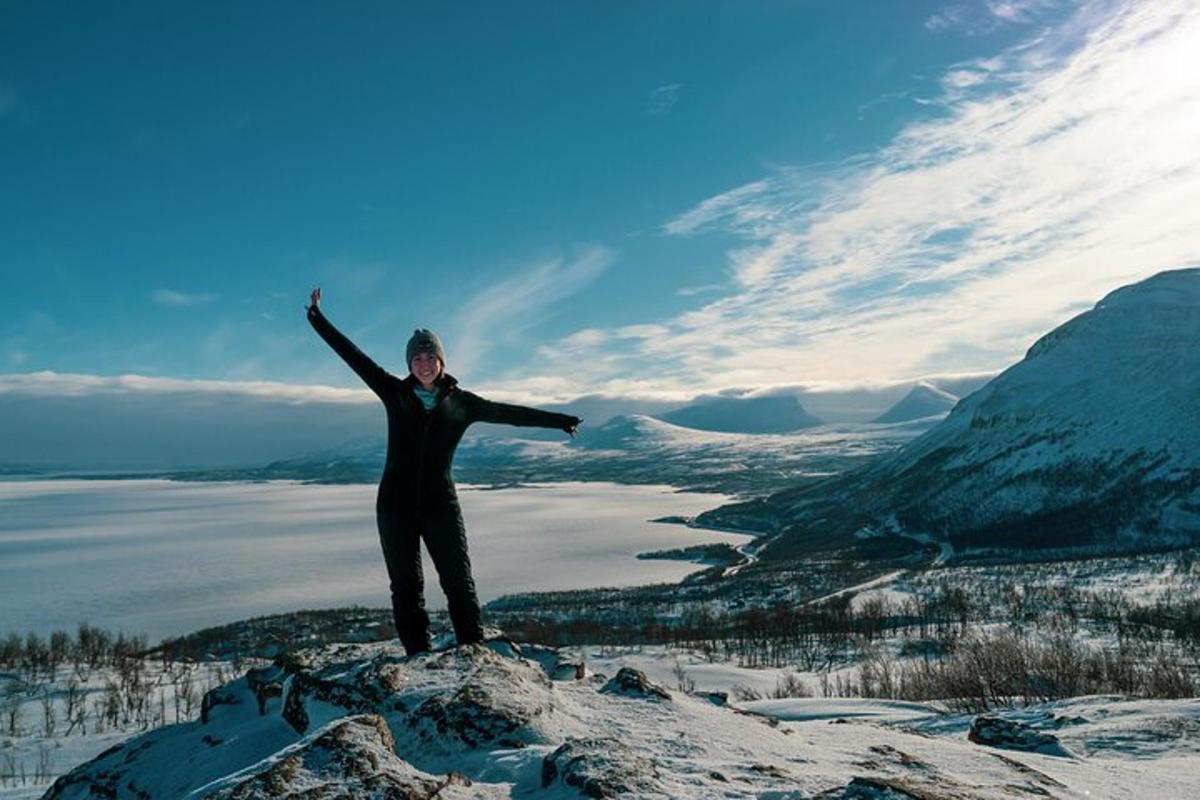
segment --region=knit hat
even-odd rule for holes
[[[407,344],[406,351],[406,360],[410,370],[413,359],[420,353],[431,353],[437,356],[444,367],[446,358],[442,344],[437,336],[433,331],[426,329],[416,329]]]

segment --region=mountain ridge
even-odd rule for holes
[[[943,421],[897,451],[849,473],[819,483],[777,493],[764,501],[726,507],[701,516],[700,523],[731,524],[742,514],[773,521],[774,538],[765,555],[779,557],[815,549],[851,547],[863,535],[926,536],[951,544],[960,557],[1015,550],[1124,550],[1183,545],[1200,539],[1200,406],[1194,399],[1200,396],[1200,268],[1162,273],[1107,294],[1096,306],[1040,337],[1021,360],[955,406]]]

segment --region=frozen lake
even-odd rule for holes
[[[0,482],[0,633],[74,629],[81,620],[107,629],[146,633],[151,640],[267,613],[351,605],[390,607],[387,578],[374,521],[374,485],[323,486],[288,483],[181,483],[158,480],[114,481],[57,480]],[[678,493],[669,488],[576,482],[496,491],[459,486],[480,601],[519,591],[632,585],[679,580],[698,566],[681,562],[636,560],[636,552],[718,541],[740,544],[750,538],[648,521],[665,515],[693,515],[727,501],[722,495]],[[426,561],[426,598],[431,609],[445,606],[432,566]]]

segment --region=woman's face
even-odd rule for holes
[[[419,353],[412,359],[411,369],[415,377],[427,388],[431,387],[441,375],[442,369],[441,360],[435,355],[431,353]]]

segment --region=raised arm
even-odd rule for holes
[[[490,401],[472,393],[466,392],[471,404],[473,421],[477,421],[527,427],[538,427],[562,430],[571,436],[575,436],[578,425],[583,421],[575,416],[553,412],[517,405]]]
[[[311,325],[324,340],[359,376],[378,396],[384,397],[388,386],[394,378],[385,370],[367,356],[325,318],[319,307],[321,296],[321,289],[315,288],[310,295],[311,304],[307,308],[307,317]]]

